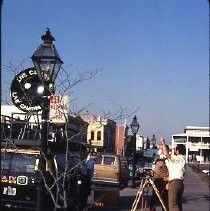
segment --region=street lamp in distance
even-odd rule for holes
[[[54,94],[54,83],[63,62],[62,61],[53,43],[51,43],[55,40],[51,33],[48,27],[46,33],[46,34],[41,36],[43,43],[37,49],[32,56],[32,60],[36,69],[38,76],[44,87],[43,92],[43,99],[41,107],[42,111],[42,120],[41,141],[40,148],[41,150],[39,164],[39,182],[37,194],[37,211],[42,211],[46,210],[44,205],[47,204],[45,200],[46,194],[46,190],[44,182],[43,177],[47,180],[46,175],[46,158],[49,152],[48,145],[49,112],[50,106],[50,95]]]
[[[136,135],[139,129],[139,124],[137,120],[137,119],[136,115],[133,119],[133,120],[130,126],[134,137],[133,140],[133,161],[132,176],[132,188],[135,188],[136,187],[135,180],[136,164]]]

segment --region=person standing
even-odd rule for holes
[[[168,181],[168,170],[166,166],[165,161],[166,157],[163,154],[162,145],[160,145],[159,148],[159,159],[158,157],[155,161],[155,164],[152,170],[153,170],[154,174],[154,183],[164,204],[166,209],[168,210],[168,191],[167,187]],[[152,194],[150,202],[150,211],[155,211],[156,209],[157,204],[159,201],[159,199],[154,189],[152,189]],[[169,153],[169,147],[167,144],[166,147]],[[165,210],[162,205],[162,210],[165,211]]]
[[[94,171],[94,166],[96,158],[96,154],[95,152],[91,152],[87,157],[86,161],[85,166],[86,171],[90,179],[93,175]]]
[[[95,152],[91,152],[87,157],[87,158],[84,164],[85,164],[84,168],[85,170],[85,174],[83,174],[83,186],[82,193],[83,197],[81,198],[83,198],[82,202],[83,206],[87,206],[87,202],[88,198],[91,194],[91,182],[94,171],[94,166],[96,157],[96,153]]]
[[[181,211],[183,210],[182,205],[182,197],[184,190],[184,179],[186,168],[186,164],[185,157],[186,149],[184,145],[182,144],[178,144],[175,149],[174,153],[176,153],[174,155],[170,155],[167,150],[165,140],[162,138],[160,141],[161,145],[162,143],[163,152],[166,157],[167,158],[165,162],[168,170],[169,172],[169,179],[168,177],[169,183],[169,187],[168,185],[169,190],[168,195],[169,193],[169,210],[172,211]]]

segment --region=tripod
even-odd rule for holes
[[[149,187],[151,185],[159,199],[165,211],[167,211],[167,209],[163,201],[160,196],[159,192],[154,183],[152,179],[150,178],[152,177],[145,177],[144,179],[143,177],[138,191],[135,199],[132,205],[131,211],[136,211],[137,207],[138,204],[141,198],[142,195],[142,205],[141,210],[146,210],[146,200],[145,202],[144,204],[144,200],[143,196],[144,190],[146,186]]]

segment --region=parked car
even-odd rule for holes
[[[205,169],[201,171],[204,173],[210,175],[210,169]]]
[[[125,188],[128,184],[129,178],[129,173],[128,164],[126,158],[123,156],[110,153],[100,153],[99,155],[98,153],[94,166],[94,174],[92,180],[92,184],[96,186],[102,186]]]
[[[39,150],[24,150],[15,152],[14,150],[5,150],[1,152],[1,194],[1,207],[13,208],[32,209],[36,206],[36,201],[37,189],[38,179],[37,175],[35,171],[35,166],[36,160],[39,155]]]
[[[2,209],[9,208],[13,209],[17,208],[21,210],[27,209],[28,210],[35,210],[37,203],[37,193],[39,181],[38,172],[38,166],[40,154],[40,150],[28,149],[1,149],[1,184],[0,188],[1,206]],[[78,188],[77,181],[82,179],[83,168],[80,165],[81,160],[78,154],[72,153],[64,154],[66,153],[56,153],[48,159],[46,164],[47,184],[51,185],[54,181],[49,171],[51,167],[54,177],[58,179],[57,183],[60,188],[60,192],[57,190],[56,185],[51,189],[57,203],[62,207],[64,203],[63,203],[61,195],[65,190],[66,195],[68,210],[74,210],[78,203],[82,204],[81,203],[83,197],[82,193]],[[44,199],[44,203],[48,205],[46,210],[52,211],[54,208],[54,204],[52,201],[51,196],[46,190],[46,199]]]

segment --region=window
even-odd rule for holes
[[[101,131],[98,131],[97,134],[97,140],[101,140]]]
[[[102,160],[102,156],[97,156],[95,162],[95,164],[101,164]]]
[[[173,136],[174,140],[174,144],[181,144],[186,143],[187,139],[187,137],[183,136],[184,137],[180,136]]]
[[[188,141],[193,143],[197,143],[201,142],[201,137],[189,137]]]
[[[115,157],[105,156],[104,159],[104,165],[114,165],[115,159]]]
[[[210,138],[208,137],[203,137],[202,139],[203,143],[207,144],[210,143]]]
[[[91,140],[94,140],[94,131],[91,131]]]
[[[68,154],[67,158],[65,153],[64,155],[63,153],[61,154],[56,154],[56,161],[58,166],[58,170],[61,172],[65,171],[65,167],[67,167],[64,165],[67,165],[68,171],[71,171],[73,167],[77,165],[79,166],[80,162],[81,164],[81,160],[80,156],[73,153],[74,154]]]

